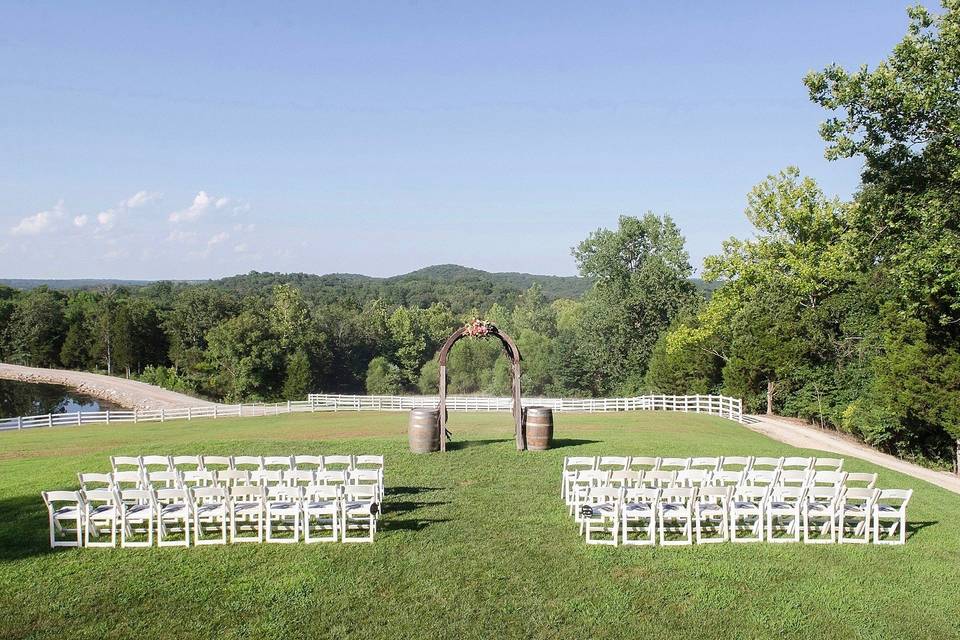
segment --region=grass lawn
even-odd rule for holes
[[[559,472],[565,455],[814,455],[772,441],[724,419],[687,414],[638,413],[557,415],[558,448],[542,452],[515,452],[509,414],[450,414],[455,448],[446,454],[414,456],[406,448],[406,413],[342,413],[55,429],[0,434],[0,637],[119,638],[275,637],[438,638],[631,638],[653,633],[660,637],[960,638],[960,497],[939,488],[850,458],[846,470],[880,472],[880,487],[914,488],[909,539],[904,547],[813,545],[710,545],[686,547],[587,547],[559,499]],[[181,549],[49,549],[41,490],[77,487],[77,471],[107,471],[111,454],[195,454],[384,453],[388,494],[383,525],[374,545],[243,545]]]

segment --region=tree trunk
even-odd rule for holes
[[[767,402],[766,415],[773,415],[773,402],[775,386],[775,382],[768,379],[767,384]]]

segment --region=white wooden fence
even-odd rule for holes
[[[250,417],[305,412],[330,411],[403,411],[415,408],[432,408],[438,405],[437,396],[371,396],[312,394],[304,401],[226,405],[209,405],[195,408],[58,413],[0,419],[0,431],[60,426],[78,426],[86,424],[120,424],[229,417]],[[709,395],[679,396],[654,395],[628,398],[575,398],[571,399],[551,398],[525,398],[525,406],[545,406],[559,412],[605,412],[647,410],[665,410],[716,415],[739,422],[743,421],[742,400],[730,397]],[[447,396],[447,408],[456,411],[510,411],[512,399],[505,397]]]

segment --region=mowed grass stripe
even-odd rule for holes
[[[777,443],[726,420],[701,415],[668,413],[557,414],[558,448],[545,452],[515,452],[508,414],[451,414],[455,440],[450,453],[418,456],[407,452],[405,413],[344,413],[138,425],[111,425],[0,434],[0,596],[2,637],[92,637],[367,637],[371,638],[454,637],[622,638],[654,633],[671,637],[734,637],[899,638],[960,636],[958,498],[943,489],[849,458],[847,470],[879,472],[880,486],[915,488],[910,510],[913,531],[905,547],[770,545],[716,545],[685,548],[603,548],[584,545],[559,498],[559,471],[565,455],[817,455]],[[195,454],[384,453],[388,491],[383,530],[373,545],[244,545],[183,549],[49,551],[41,490],[75,487],[77,471],[107,471],[111,454]]]

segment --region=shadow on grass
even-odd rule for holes
[[[383,519],[378,527],[385,531],[398,531],[402,530],[409,531],[421,531],[434,524],[450,522],[452,520],[445,518],[435,518],[419,519],[415,518],[399,519],[394,519],[385,514]]]
[[[910,521],[908,520],[906,529],[907,533],[906,537],[908,541],[917,533],[923,529],[932,526],[937,525],[939,521]]]
[[[385,495],[388,496],[414,495],[422,493],[441,490],[439,487],[427,487],[405,486],[398,486],[396,487],[387,487],[385,490]]]
[[[462,441],[452,440],[447,443],[447,451],[453,451],[460,450],[469,448],[489,445],[508,442],[512,442],[514,438],[499,438],[497,439],[460,440]]]
[[[40,494],[33,496],[21,496],[0,500],[0,521],[3,525],[0,529],[0,562],[16,560],[32,556],[45,555],[56,550],[49,548],[47,511]]]
[[[597,440],[560,438],[562,439],[554,439],[551,444],[550,449],[580,446],[584,445],[595,444],[601,442]]]

